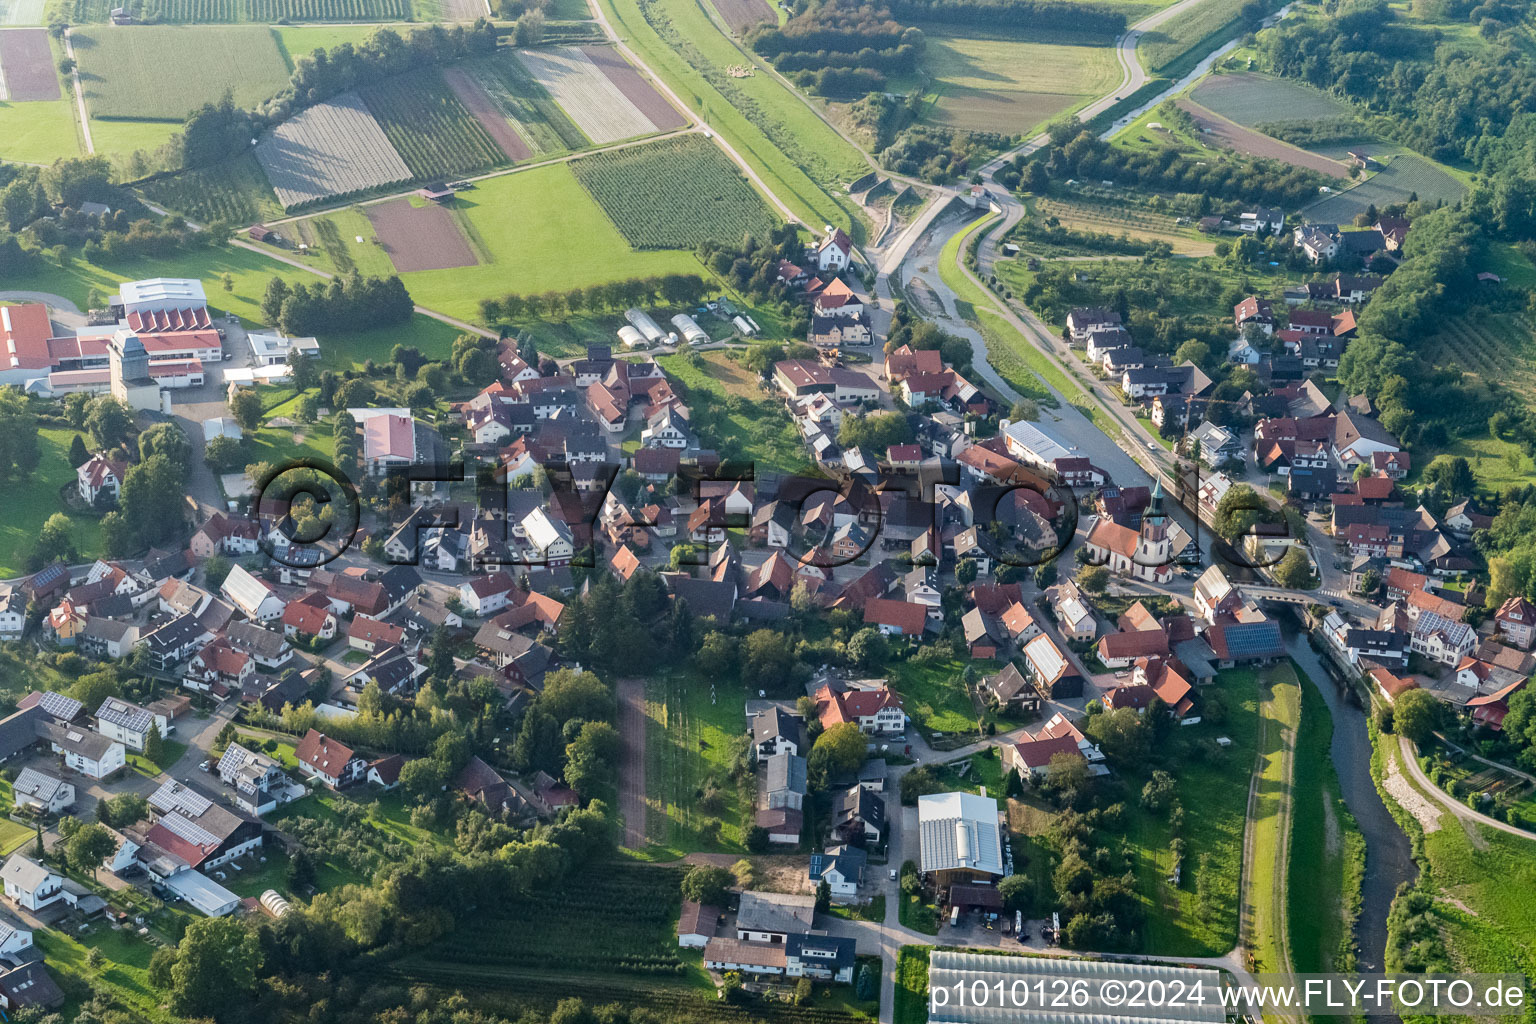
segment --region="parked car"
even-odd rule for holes
[[[212,764],[211,760],[203,760],[199,766],[199,770],[206,772],[211,771]]]

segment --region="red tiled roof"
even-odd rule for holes
[[[179,836],[158,822],[145,834],[148,841],[185,861],[190,867],[194,869],[215,852],[220,844],[216,842],[198,845]]]
[[[324,629],[326,621],[330,616],[329,605],[324,595],[316,592],[311,592],[287,604],[282,619],[284,625],[293,627],[298,632],[310,635],[316,635]]]
[[[866,602],[864,609],[864,621],[869,624],[882,625],[897,627],[906,635],[918,635],[924,630],[928,611],[923,605],[902,601],[879,598],[874,598]]]
[[[1100,659],[1107,660],[1132,659],[1140,657],[1166,657],[1168,653],[1168,634],[1162,628],[1105,634],[1099,643]]]
[[[374,619],[364,615],[358,615],[350,624],[348,630],[348,638],[376,644],[400,644],[405,633],[402,627]]]
[[[49,350],[48,342],[52,329],[45,304],[32,303],[24,305],[0,307],[0,369],[45,369],[55,365]]]
[[[1016,743],[1014,747],[1017,757],[1032,769],[1048,768],[1052,758],[1061,753],[1079,758],[1083,757],[1076,740],[1067,736],[1038,736]]]
[[[339,779],[343,769],[355,756],[351,748],[311,728],[297,747],[295,753],[296,759],[332,779]]]

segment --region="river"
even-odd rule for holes
[[[1334,725],[1330,753],[1339,781],[1342,795],[1366,842],[1366,860],[1361,913],[1355,928],[1359,972],[1381,972],[1387,937],[1386,918],[1399,884],[1417,877],[1409,840],[1385,806],[1373,782],[1370,769],[1372,750],[1365,714],[1353,690],[1333,677],[1301,631],[1288,615],[1281,618],[1287,649],[1298,666],[1310,677],[1330,711]]]

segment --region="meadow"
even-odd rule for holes
[[[745,730],[744,707],[747,691],[738,684],[723,683],[715,689],[716,700],[711,700],[711,684],[694,673],[680,672],[652,678],[645,683],[647,839],[662,849],[680,854],[697,850],[741,851],[753,814],[753,790],[730,781],[732,739]],[[720,791],[720,805],[712,810],[701,806],[699,795],[711,781]]]
[[[0,159],[11,162],[47,164],[57,159],[78,156],[82,152],[72,106],[72,99],[64,98],[59,100],[26,102],[0,102]]]
[[[270,29],[257,26],[202,27],[149,25],[97,30],[75,30],[71,36],[90,113],[95,119],[114,117],[180,121],[203,103],[216,102],[229,91],[238,107],[253,107],[279,93],[288,83],[289,71]]]
[[[403,21],[413,17],[413,0],[57,0],[59,17],[71,24],[97,24],[109,22],[112,9],[122,6],[139,21],[174,24],[251,22],[269,24],[286,21],[306,22]]]
[[[474,323],[480,319],[478,299],[512,290],[528,293],[567,289],[615,280],[673,273],[701,273],[701,266],[691,252],[668,250],[635,252],[583,187],[567,164],[552,164],[483,180],[472,190],[459,193],[454,202],[462,224],[484,247],[481,266],[407,273],[401,276],[418,304]],[[340,242],[360,263],[372,246],[370,233],[338,231]],[[359,254],[355,235],[364,234],[364,252]],[[334,269],[334,262],[326,259],[323,269]]]
[[[641,146],[603,152],[576,160],[571,166],[577,178],[605,211],[623,236],[636,249],[695,249],[707,240],[732,245],[746,233],[765,238],[777,222],[763,200],[716,144],[693,134]]]
[[[1239,16],[1244,0],[1206,0],[1144,32],[1137,43],[1137,57],[1145,68],[1156,74],[1175,79],[1185,74],[1207,54],[1226,40]]]
[[[660,75],[693,110],[700,112],[733,148],[759,172],[769,189],[807,223],[848,225],[857,242],[866,227],[853,202],[834,194],[842,183],[854,180],[869,169],[861,154],[815,114],[801,99],[766,73],[740,80],[727,77],[725,67],[748,62],[744,54],[693,0],[652,0],[642,6],[639,0],[600,0],[607,18],[653,71]]]
[[[1113,87],[1121,77],[1111,40],[1078,44],[1035,41],[1020,37],[970,35],[949,31],[940,25],[920,24],[927,41],[923,64],[931,80],[922,117],[925,121],[968,131],[994,132],[1028,137],[1047,122],[1070,111]]]
[[[951,658],[927,662],[909,660],[892,664],[889,668],[891,686],[902,696],[905,711],[930,743],[940,733],[941,743],[952,739],[951,745],[959,745],[977,738],[979,724],[998,721],[997,716],[989,710],[978,713],[963,677],[967,667],[974,666],[977,679],[1001,670],[1001,662]]]
[[[723,459],[751,460],[759,469],[786,472],[804,471],[810,467],[810,458],[785,411],[774,401],[759,391],[754,398],[740,392],[743,371],[731,361],[733,353],[713,352],[701,353],[698,366],[686,355],[661,356],[656,360],[685,388],[683,396],[693,412],[693,425],[704,444],[717,448]]]

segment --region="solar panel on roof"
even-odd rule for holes
[[[220,840],[214,835],[179,813],[170,813],[161,818],[159,823],[172,833],[180,838],[199,846],[217,845]]]
[[[149,799],[152,806],[164,812],[183,811],[190,817],[199,817],[212,806],[212,801],[172,780],[161,786]]]
[[[72,718],[78,713],[82,706],[80,702],[59,693],[46,691],[41,694],[38,704],[46,713],[54,717],[67,720]]]

